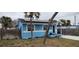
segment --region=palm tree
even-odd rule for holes
[[[7,28],[12,26],[12,19],[10,17],[2,16],[0,19],[2,24],[1,35],[1,39],[3,39],[3,35],[2,32],[3,34],[3,30],[4,28],[6,32]]]
[[[35,16],[38,21],[40,14],[39,12],[35,12]]]
[[[36,20],[37,19],[38,19],[40,15],[40,13],[38,12],[23,12],[25,13],[25,17],[28,18],[30,18],[30,25],[31,29],[30,27],[31,31],[31,39],[33,39],[33,32],[32,25],[32,21],[35,15]]]
[[[43,44],[46,44],[46,40],[48,36],[48,32],[50,27],[53,22],[53,20],[58,13],[59,12],[55,12],[53,16],[52,16],[50,20],[49,18],[48,26],[46,30],[45,36],[44,39]]]
[[[65,26],[70,26],[71,25],[71,21],[70,20],[60,19],[60,21],[62,24],[60,25]]]

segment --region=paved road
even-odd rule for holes
[[[79,36],[75,36],[67,35],[63,35],[60,37],[68,39],[79,40]]]

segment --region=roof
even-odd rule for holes
[[[32,23],[48,23],[48,20],[32,20]],[[18,21],[30,23],[30,20],[18,19]],[[54,21],[52,22],[56,23],[58,22]]]

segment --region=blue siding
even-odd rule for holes
[[[30,32],[22,32],[22,39],[27,39],[31,37],[31,36]]]
[[[37,37],[43,37],[45,34],[45,32],[39,31],[37,32],[33,32],[33,36],[34,38]],[[26,39],[31,38],[31,32],[22,32],[22,39]]]
[[[36,37],[44,37],[45,36],[45,32],[42,31],[38,32],[40,31],[36,32],[33,32],[33,35],[34,39]],[[31,32],[22,32],[22,39],[26,39],[31,38]],[[53,35],[48,35],[51,37],[52,37],[56,35],[54,32]]]
[[[34,37],[43,37],[45,34],[45,32],[41,31],[37,31],[39,32],[35,32],[33,33]]]
[[[22,25],[22,23],[20,22],[18,22],[17,27],[19,30],[21,29]]]
[[[45,31],[33,31],[33,35],[34,39],[36,37],[44,37],[45,35]],[[31,38],[31,31],[27,31],[25,32],[26,31],[22,32],[22,39],[26,39]],[[54,33],[51,31],[49,31],[48,34],[48,36],[52,37],[56,36],[56,33]],[[52,35],[49,34],[52,33]]]

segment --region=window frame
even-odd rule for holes
[[[43,30],[43,28],[42,30],[43,26],[39,24],[35,24],[35,31],[39,31]],[[41,29],[36,29],[36,27],[39,27],[37,26],[41,26]]]
[[[22,28],[23,26],[23,31],[27,31],[27,24],[23,24],[23,25]]]
[[[31,31],[31,25],[29,23],[27,26],[27,31]],[[36,30],[34,29],[34,25],[32,23],[32,31]]]

